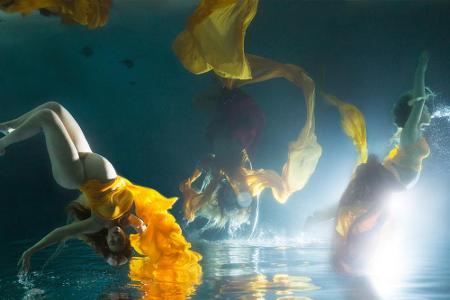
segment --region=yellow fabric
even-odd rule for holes
[[[182,234],[181,227],[177,224],[175,219],[168,211],[173,205],[177,199],[173,198],[168,199],[155,190],[146,187],[135,185],[130,182],[123,177],[117,176],[117,178],[106,183],[103,183],[97,180],[91,180],[85,183],[80,189],[86,196],[89,206],[93,212],[107,220],[111,220],[119,218],[129,211],[134,203],[135,213],[145,224],[147,227],[144,232],[137,234],[131,234],[129,238],[132,246],[141,255],[147,256],[153,267],[181,268],[187,265],[197,264],[201,257],[201,255],[191,250],[191,244],[186,241]]]
[[[256,13],[258,4],[258,0],[202,0],[192,16],[189,18],[186,30],[178,35],[173,44],[173,50],[186,69],[195,74],[201,74],[212,70],[220,76],[225,78],[248,79],[252,77],[250,68],[244,53],[244,40],[246,31]]]
[[[199,191],[195,190],[192,186],[195,181],[200,177],[202,173],[199,169],[195,169],[194,174],[179,185],[179,190],[182,192],[184,201],[183,204],[183,210],[185,219],[192,222],[195,218],[196,214],[207,202],[212,200],[213,194],[222,178],[226,178],[232,188],[237,195],[242,188],[239,182],[232,177],[228,175],[226,171],[222,169],[216,174],[220,175],[214,177],[203,190]],[[250,161],[244,148],[242,152],[241,170],[238,171],[242,172],[245,168],[244,166],[248,165]]]
[[[409,145],[405,147],[401,147],[398,145],[392,149],[384,161],[385,166],[389,166],[393,165],[402,167],[417,172],[421,172],[422,161],[429,156],[430,152],[430,148],[425,138],[421,137],[416,143]]]
[[[116,178],[106,183],[96,180],[89,180],[79,189],[86,195],[87,203],[92,212],[106,220],[113,220],[119,218],[128,212],[129,212],[133,204],[137,192],[133,185],[128,180],[118,175]]]
[[[288,80],[298,87],[302,89],[304,95],[306,107],[306,121],[296,140],[292,141],[289,145],[288,154],[288,158],[283,167],[281,176],[276,172],[272,170],[259,169],[257,170],[243,169],[243,171],[249,190],[253,196],[258,196],[265,188],[270,188],[275,199],[281,203],[285,203],[291,194],[302,189],[307,183],[314,172],[322,153],[322,147],[318,144],[315,132],[315,121],[314,117],[315,99],[315,86],[314,82],[304,70],[296,65],[286,64],[282,64],[260,57],[253,55],[248,55],[254,75],[253,81],[258,82],[277,77],[282,77]],[[243,84],[247,84],[244,80]]]
[[[315,106],[315,83],[302,68],[289,64],[282,64],[254,55],[247,55],[255,77],[251,80],[228,80],[227,83],[231,88],[279,77],[285,78],[303,90],[306,106],[306,120],[304,126],[296,139],[290,143],[288,151],[288,158],[283,167],[281,176],[273,170],[259,169],[255,170],[245,167],[246,162],[244,160],[239,174],[241,178],[231,178],[230,183],[235,187],[240,186],[242,180],[253,197],[259,196],[265,188],[270,188],[275,199],[280,203],[285,203],[291,194],[302,189],[307,183],[314,172],[322,153],[322,147],[318,144],[315,132],[314,110]],[[189,220],[193,219],[197,210],[209,200],[214,190],[214,186],[210,183],[203,193],[195,192],[192,188],[192,183],[202,174],[197,171],[179,186],[184,196],[184,207],[185,217]],[[244,190],[242,186],[239,190]]]
[[[112,4],[112,0],[30,0],[14,0],[11,5],[3,6],[7,3],[3,3],[0,7],[3,11],[13,13],[20,13],[24,15],[28,15],[40,9],[45,9],[61,17],[62,21],[66,23],[77,23],[88,27],[92,29],[106,25],[108,18],[109,10]],[[0,4],[2,4],[2,0],[0,0]]]
[[[367,162],[368,154],[366,135],[366,126],[364,116],[360,110],[355,106],[351,104],[345,102],[332,95],[322,92],[321,91],[321,96],[330,104],[337,107],[340,113],[341,117],[341,125],[346,135],[350,137],[357,150],[359,155],[357,165]]]
[[[145,300],[155,299],[153,300],[166,299],[181,300],[188,299],[195,294],[197,286],[201,284],[202,272],[201,266],[196,261],[182,266],[155,266],[149,258],[143,257],[134,257],[130,260],[129,267],[129,278],[141,291],[143,295],[140,299]]]
[[[336,231],[343,237],[347,237],[348,232],[351,226],[355,220],[357,218],[367,211],[364,207],[355,204],[355,205],[348,206],[342,207],[339,209],[338,214],[336,220]]]

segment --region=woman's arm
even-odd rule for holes
[[[422,116],[422,114],[426,99],[425,90],[425,75],[427,67],[428,61],[428,54],[425,52],[421,54],[416,70],[414,81],[414,87],[412,93],[413,98],[412,101],[412,109],[409,117],[402,131],[401,136],[401,144],[407,145],[415,143],[421,136],[420,131],[420,123]]]
[[[30,261],[31,257],[34,253],[47,247],[51,245],[62,241],[69,238],[80,234],[93,233],[98,231],[103,228],[103,224],[93,217],[82,221],[72,223],[55,229],[48,234],[34,245],[25,251],[22,255],[18,263],[21,267],[21,271],[28,272],[30,265]]]
[[[147,227],[145,223],[140,218],[133,214],[129,214],[128,218],[127,219],[127,225],[132,227],[139,233],[141,233],[145,231]]]

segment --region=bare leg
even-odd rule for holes
[[[0,132],[3,132],[4,134],[8,134],[12,132],[36,113],[42,110],[47,109],[51,110],[56,113],[66,129],[68,134],[70,137],[78,152],[84,153],[92,151],[80,127],[76,121],[73,117],[63,106],[56,102],[47,102],[24,114],[17,118],[0,124]]]
[[[77,189],[83,184],[85,179],[83,162],[80,159],[78,151],[67,130],[57,113],[49,109],[43,109],[27,116],[29,117],[13,131],[11,133],[0,139],[0,152],[4,152],[4,149],[10,145],[27,139],[43,131],[46,140],[47,148],[51,162],[53,175],[57,183],[63,187],[69,189]]]

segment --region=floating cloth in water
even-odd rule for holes
[[[148,257],[151,262],[155,266],[164,267],[183,267],[187,265],[195,264],[201,259],[201,255],[191,250],[191,244],[186,241],[182,234],[181,227],[177,224],[175,219],[168,211],[173,205],[177,199],[173,198],[168,199],[155,190],[146,187],[135,185],[122,177],[118,176],[114,180],[104,183],[97,180],[91,180],[87,182],[82,186],[81,190],[86,196],[89,206],[93,212],[107,220],[116,219],[128,212],[134,203],[136,215],[147,225],[146,230],[141,233],[130,235],[130,242],[134,249],[140,254]]]
[[[341,117],[341,125],[346,135],[351,139],[357,150],[359,155],[357,163],[359,166],[359,164],[367,162],[368,154],[366,135],[366,127],[364,115],[362,113],[357,107],[349,103],[345,102],[330,94],[324,93],[326,92],[321,92],[321,96],[330,104],[337,107],[340,113]]]
[[[288,158],[283,168],[281,177],[276,171],[262,169],[254,170],[244,169],[245,179],[250,191],[253,196],[257,196],[266,188],[270,188],[275,199],[281,203],[285,203],[291,194],[302,189],[307,183],[315,170],[322,153],[322,147],[318,144],[315,132],[315,120],[314,116],[315,100],[315,86],[314,82],[304,70],[296,65],[288,64],[283,64],[253,55],[247,55],[254,75],[252,80],[242,81],[236,81],[233,85],[240,86],[251,83],[259,82],[274,78],[285,78],[301,89],[304,95],[306,107],[306,121],[296,140],[292,141],[289,145],[288,154]]]
[[[60,16],[63,23],[75,23],[86,26],[92,29],[103,26],[107,23],[109,10],[112,4],[112,0],[40,0],[16,0],[8,1],[0,0],[0,9],[6,12],[15,13],[19,13],[26,15],[33,13],[35,11],[39,11],[45,15],[52,15],[52,14]]]
[[[244,52],[244,40],[246,31],[256,13],[258,4],[258,0],[202,0],[197,8],[189,19],[186,30],[179,34],[173,44],[173,50],[186,69],[195,74],[201,74],[212,70],[218,75],[225,78],[244,79],[248,79],[252,78],[251,71]]]

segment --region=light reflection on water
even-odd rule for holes
[[[194,243],[194,247],[203,254],[203,276],[201,285],[186,285],[183,280],[179,282],[149,279],[130,281],[128,267],[113,268],[105,264],[85,246],[77,242],[71,242],[58,257],[51,261],[43,272],[37,271],[25,278],[18,278],[15,264],[19,255],[31,242],[25,241],[10,244],[5,258],[6,268],[2,268],[0,280],[1,299],[187,299],[273,299],[282,300],[331,299],[335,300],[344,299],[357,300],[384,299],[377,295],[369,280],[342,277],[334,273],[329,264],[329,247],[324,244],[307,244],[296,241],[238,241],[204,242]],[[392,294],[387,299],[448,299],[450,295],[450,266],[448,256],[448,244],[444,247],[434,247],[434,253],[426,253],[416,258],[418,262]],[[39,270],[52,251],[44,251],[33,258],[32,265],[35,270]]]

